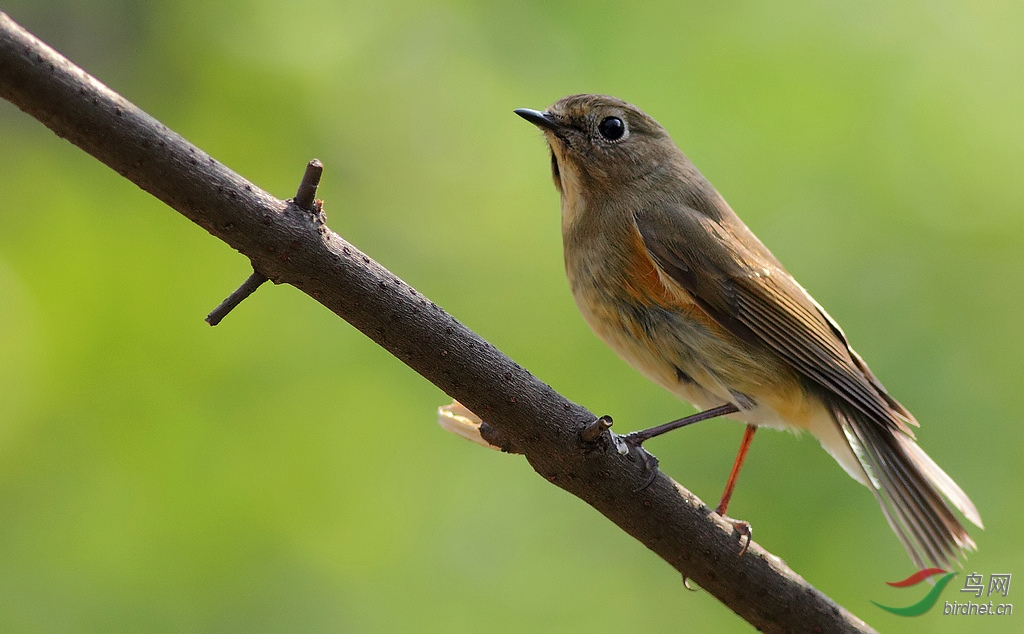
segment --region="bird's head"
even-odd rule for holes
[[[543,131],[551,150],[553,179],[564,200],[589,199],[594,196],[615,197],[623,194],[643,180],[675,163],[681,154],[666,131],[658,122],[636,107],[615,97],[588,94],[566,96],[544,111],[517,109],[515,113],[536,125]]]

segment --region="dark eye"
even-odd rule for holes
[[[599,133],[606,139],[612,141],[620,139],[624,135],[626,127],[621,118],[610,116],[603,119],[598,126]]]

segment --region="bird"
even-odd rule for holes
[[[851,346],[842,329],[754,235],[654,118],[628,102],[607,95],[577,94],[560,99],[544,111],[522,108],[513,111],[542,130],[550,150],[553,181],[561,199],[561,227],[566,274],[575,303],[595,334],[647,378],[703,411],[698,414],[625,436],[632,448],[665,431],[721,415],[746,424],[743,440],[717,511],[750,540],[750,524],[726,516],[729,500],[755,431],[760,427],[811,433],[852,478],[871,490],[891,528],[917,568],[953,566],[977,546],[951,508],[982,529],[980,514],[967,495],[918,445],[912,428],[920,424],[885,388]]]

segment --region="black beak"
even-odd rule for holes
[[[540,127],[556,131],[563,127],[561,123],[554,116],[547,112],[541,112],[536,110],[524,108],[513,110],[518,115],[528,121]]]

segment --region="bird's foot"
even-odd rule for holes
[[[716,513],[720,515],[725,521],[731,524],[736,532],[739,536],[742,543],[738,556],[742,556],[746,551],[749,546],[752,539],[752,528],[749,522],[732,518],[725,515],[720,511],[716,510]]]
[[[651,485],[656,477],[658,466],[658,459],[643,448],[642,443],[648,438],[634,432],[621,437],[610,430],[613,423],[611,416],[604,415],[587,424],[580,433],[581,440],[587,444],[600,444],[604,440],[621,455],[628,455],[635,450],[640,459],[646,475],[644,482],[634,492],[642,491]]]
[[[643,448],[642,444],[647,438],[643,437],[637,432],[633,432],[622,437],[618,437],[618,441],[623,445],[625,451],[620,449],[620,453],[628,453],[635,449],[640,459],[645,472],[645,480],[634,492],[639,492],[649,487],[655,480],[658,470],[659,461],[655,456]]]

